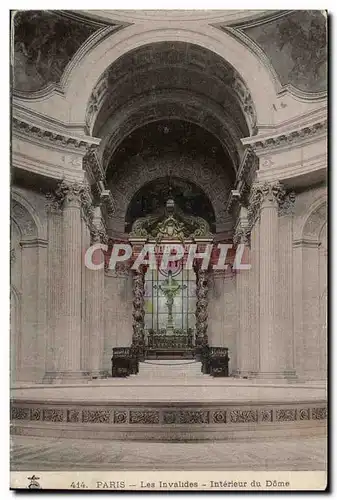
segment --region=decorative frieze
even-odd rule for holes
[[[320,420],[327,419],[327,408],[325,407],[321,407],[319,408],[312,408],[311,412],[311,416],[312,420]]]
[[[131,424],[158,424],[159,422],[159,411],[130,411],[130,413],[129,420]]]
[[[82,419],[83,422],[88,423],[109,423],[110,419],[110,412],[107,410],[83,410]]]
[[[113,416],[113,422],[116,424],[123,424],[127,423],[127,412],[125,411],[114,411]]]
[[[276,421],[295,421],[296,419],[296,409],[279,409],[281,410],[276,410]]]
[[[270,409],[266,410],[261,410],[260,415],[260,421],[263,422],[271,422],[273,418],[272,410]]]
[[[258,414],[257,410],[234,410],[230,412],[230,422],[233,423],[244,423],[257,422],[257,414]]]
[[[213,423],[220,424],[225,424],[227,421],[226,415],[226,411],[215,411],[212,415],[212,419]]]
[[[276,405],[272,408],[270,404],[264,407],[257,403],[248,409],[243,409],[222,405],[206,410],[200,407],[186,409],[174,408],[153,408],[149,405],[141,409],[124,406],[118,407],[86,405],[81,404],[80,408],[74,408],[73,403],[71,408],[67,409],[66,405],[59,407],[54,407],[36,403],[30,408],[28,404],[13,403],[11,409],[11,418],[13,422],[17,421],[46,422],[50,422],[70,424],[90,424],[102,423],[114,426],[134,424],[143,425],[161,424],[166,425],[218,425],[231,426],[244,423],[265,425],[271,422],[280,423],[295,422],[319,421],[327,419],[327,406],[318,406],[314,403],[305,407],[299,407],[295,404],[284,406]]]
[[[75,409],[72,409],[67,411],[67,422],[74,423],[80,422],[80,411]]]
[[[30,420],[35,421],[37,421],[41,420],[41,413],[42,413],[40,409],[33,408],[30,412]]]
[[[308,420],[310,419],[310,415],[309,408],[303,408],[298,410],[298,419],[301,420]]]
[[[43,411],[43,420],[45,421],[56,422],[60,422],[64,421],[65,417],[65,415],[64,410],[60,409],[47,409]]]
[[[14,407],[12,407],[11,410],[11,418],[14,420],[29,420],[30,418],[30,412],[28,408]]]
[[[164,412],[163,417],[163,423],[166,424],[209,424],[209,411],[197,411],[189,410],[187,411],[170,411]]]

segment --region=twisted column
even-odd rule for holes
[[[140,268],[140,269],[134,271],[133,276],[133,314],[132,312],[133,320],[133,331],[132,344],[138,348],[143,345],[144,335],[144,318],[145,314],[144,307],[144,297],[145,289],[144,291],[145,276],[144,269]]]
[[[197,287],[196,290],[197,301],[196,308],[196,329],[197,341],[203,344],[208,344],[207,327],[208,329],[208,294],[209,290],[208,275],[208,271],[197,267],[196,272],[197,277],[196,282]]]

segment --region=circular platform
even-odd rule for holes
[[[99,380],[79,385],[56,385],[20,386],[11,390],[12,433],[21,435],[118,440],[144,440],[183,441],[251,438],[309,435],[321,435],[326,432],[327,410],[325,386],[309,384],[269,384],[231,379],[213,379],[209,376],[182,380],[150,380],[135,376],[127,379]]]

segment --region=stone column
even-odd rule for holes
[[[48,289],[47,299],[47,326],[46,367],[46,373],[44,378],[44,382],[48,382],[52,376],[57,370],[56,359],[56,349],[55,339],[58,335],[57,330],[58,322],[61,315],[61,302],[63,286],[62,257],[62,213],[59,202],[53,193],[48,193],[46,207],[48,219],[48,282],[47,291]]]
[[[259,218],[250,229],[250,253],[251,269],[249,273],[249,324],[251,344],[250,359],[250,364],[251,376],[254,377],[259,370],[260,362],[260,351],[259,347],[260,343],[260,256],[259,252],[260,236],[259,231],[260,223]]]
[[[278,319],[277,323],[279,340],[283,342],[283,349],[279,354],[279,362],[284,371],[284,375],[288,378],[295,378],[295,357],[294,334],[294,323],[293,282],[293,213],[295,198],[295,194],[292,192],[285,196],[279,207],[279,249],[277,286],[278,294]]]
[[[104,332],[104,265],[102,269],[92,270],[88,269],[88,298],[89,320],[89,353],[91,377],[96,378],[100,377],[103,373]],[[100,207],[96,206],[94,210],[91,232],[91,245],[98,243],[107,244],[107,235],[105,226]],[[102,250],[96,250],[94,254],[94,260],[96,264],[104,263],[104,254]]]
[[[250,326],[251,317],[250,304],[250,297],[251,293],[250,286],[250,276],[251,270],[245,269],[236,269],[236,276],[237,302],[238,329],[237,350],[237,366],[236,375],[243,377],[251,377],[253,373],[252,358],[251,354],[253,346],[252,342]],[[244,252],[241,264],[250,264],[250,255],[247,210],[243,207],[241,207],[239,218],[234,237],[234,246],[244,245]]]
[[[83,184],[63,181],[59,187],[58,194],[63,200],[63,247],[62,251],[63,275],[62,317],[60,320],[60,326],[58,329],[56,343],[58,361],[57,364],[57,372],[54,377],[57,381],[68,382],[78,380],[83,378],[83,373],[81,369],[81,314],[82,292],[81,282],[82,274],[82,261],[83,257],[81,212],[86,188]]]
[[[283,339],[279,334],[278,321],[278,307],[279,289],[282,284],[278,282],[279,274],[279,216],[278,211],[280,206],[284,203],[285,190],[279,182],[255,184],[252,190],[252,209],[259,212],[260,218],[259,244],[260,256],[260,277],[259,281],[260,291],[259,321],[260,325],[259,345],[260,349],[259,378],[275,379],[287,377],[285,366],[285,347]],[[283,288],[282,293],[288,293]]]

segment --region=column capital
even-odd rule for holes
[[[55,190],[54,192],[51,191],[45,194],[45,205],[47,213],[51,213],[60,214],[61,212],[61,202],[60,197],[56,194]]]
[[[67,181],[63,179],[58,186],[55,192],[56,197],[60,200],[60,204],[61,203],[68,206],[76,206],[80,207],[82,202],[82,198],[84,194],[85,190],[85,183]]]
[[[47,199],[46,204],[47,210],[57,212],[62,209],[71,207],[75,208],[82,209],[82,214],[90,228],[92,222],[94,209],[92,203],[92,198],[90,185],[84,182],[74,182],[63,179],[58,185],[55,191],[47,193],[46,197]]]
[[[279,215],[284,215],[293,213],[295,199],[295,195],[294,191],[287,191],[284,185],[278,181],[274,181],[270,182],[257,182],[252,185],[249,202],[248,215],[248,220],[250,228],[252,228],[260,214],[262,206],[266,203],[273,204],[277,210]]]

